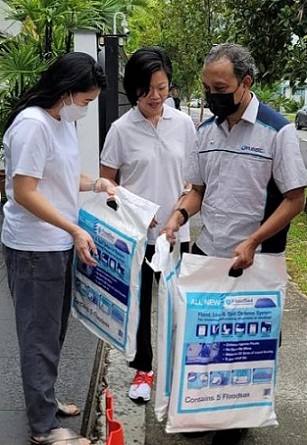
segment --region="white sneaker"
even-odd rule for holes
[[[154,375],[153,371],[147,372],[137,371],[135,375],[129,390],[129,398],[135,401],[148,402],[151,397],[151,389],[154,383]]]

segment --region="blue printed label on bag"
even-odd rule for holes
[[[97,254],[95,258],[98,266],[92,267],[83,264],[77,257],[76,262],[74,307],[78,311],[99,330],[109,337],[120,347],[124,347],[126,343],[127,317],[129,306],[130,291],[129,287],[132,262],[136,247],[136,241],[81,209],[79,216],[79,225],[91,235],[97,248]]]
[[[279,292],[240,292],[236,293],[186,293],[187,309],[185,327],[185,334],[182,354],[182,364],[178,405],[178,412],[211,411],[259,406],[272,405],[276,373],[276,358],[279,341],[281,310],[281,297]]]

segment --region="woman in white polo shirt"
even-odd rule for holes
[[[175,206],[185,187],[184,169],[187,159],[187,152],[195,142],[195,127],[189,116],[164,104],[168,95],[172,74],[172,67],[170,59],[162,49],[157,47],[146,47],[140,49],[133,54],[126,65],[124,79],[124,87],[132,108],[120,118],[113,123],[107,135],[101,156],[101,177],[115,181],[119,173],[119,183],[135,194],[154,202],[160,206],[148,232],[148,243],[145,257],[150,261],[155,250],[156,239]],[[140,302],[140,319],[137,337],[137,353],[130,366],[137,370],[129,392],[129,397],[134,400],[149,401],[153,383],[151,333],[151,311],[153,272],[144,262],[142,269],[142,282]],[[180,229],[181,251],[189,251],[189,227],[187,223]]]

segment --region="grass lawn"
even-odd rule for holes
[[[303,212],[293,220],[291,224],[288,236],[288,241],[286,250],[287,266],[288,272],[293,282],[297,284],[303,293],[307,295],[307,215]]]
[[[295,120],[295,115],[297,114],[293,113],[282,113],[284,117],[290,121],[290,122],[294,122]]]

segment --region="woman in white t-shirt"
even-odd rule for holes
[[[42,75],[37,84],[25,93],[9,116],[3,140],[6,170],[6,195],[8,200],[4,207],[4,220],[2,232],[3,251],[7,268],[9,285],[14,301],[23,385],[28,419],[31,432],[31,443],[40,445],[69,441],[75,445],[87,445],[89,441],[68,429],[60,427],[57,415],[59,411],[73,416],[80,412],[77,406],[60,403],[55,396],[55,385],[60,354],[65,336],[71,303],[71,286],[72,282],[71,267],[74,246],[81,261],[91,266],[96,264],[92,255],[96,253],[96,248],[91,236],[77,225],[79,191],[106,191],[113,196],[115,186],[102,178],[95,180],[80,172],[80,155],[75,125],[75,121],[86,115],[88,104],[95,99],[106,86],[106,78],[100,65],[88,54],[75,52],[67,54],[57,59]]]
[[[192,121],[188,115],[168,106],[163,103],[168,96],[172,73],[172,67],[170,59],[162,49],[157,47],[148,47],[140,49],[133,54],[125,66],[124,87],[132,108],[120,118],[113,123],[107,135],[101,156],[101,176],[114,182],[119,174],[119,183],[135,194],[154,202],[160,206],[148,232],[148,243],[145,256],[150,261],[154,253],[157,236],[174,210],[179,198],[185,189],[184,170],[187,160],[187,152],[195,142],[195,128]],[[129,396],[132,400],[149,401],[154,378],[152,367],[151,326],[151,311],[153,272],[144,260],[142,271],[142,282],[140,300],[140,318],[137,336],[137,353],[130,366],[137,370],[129,391]],[[189,251],[189,227],[186,223],[180,230],[181,251]]]

